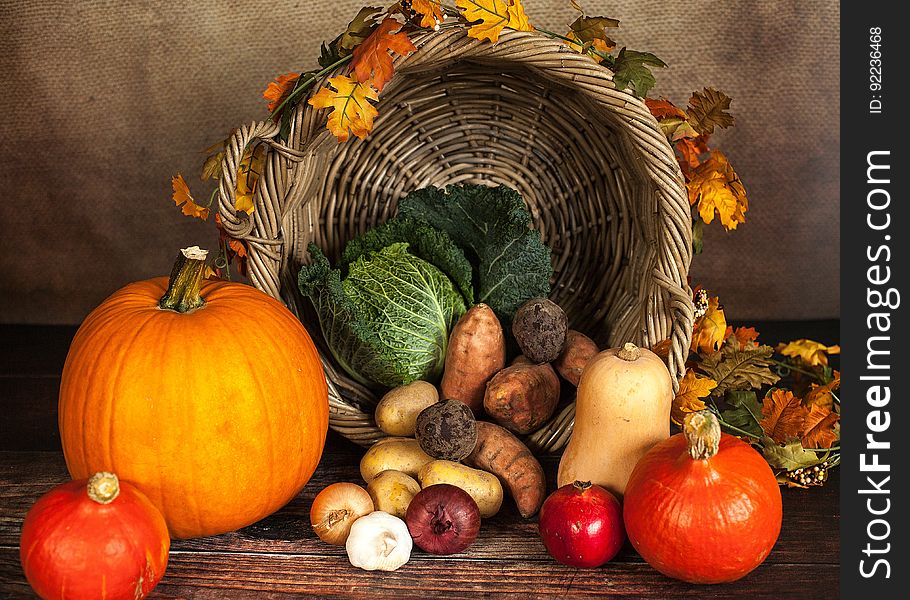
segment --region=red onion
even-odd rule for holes
[[[413,499],[408,507],[405,520],[414,543],[426,552],[439,555],[455,554],[461,552],[470,546],[477,537],[480,526],[480,512],[476,503],[467,492],[453,485],[447,484],[436,484],[423,489]]]

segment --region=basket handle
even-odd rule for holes
[[[276,140],[281,128],[280,124],[269,119],[236,128],[227,140],[221,164],[221,176],[219,182],[217,207],[224,229],[229,236],[248,242],[248,277],[254,286],[277,299],[281,300],[280,271],[282,262],[281,249],[282,240],[280,226],[285,210],[288,191],[285,183],[289,162],[300,163],[307,155]],[[252,216],[235,208],[238,170],[246,149],[259,141],[269,146],[265,157],[253,200],[255,209]]]

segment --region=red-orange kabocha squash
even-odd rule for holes
[[[98,471],[111,471],[136,484],[163,513],[173,538],[187,538],[217,534],[238,529],[271,514],[297,495],[312,475],[320,459],[328,426],[327,386],[318,352],[304,327],[281,303],[248,285],[218,280],[203,281],[205,252],[195,247],[181,251],[171,276],[132,283],[111,295],[86,318],[72,342],[62,376],[59,404],[59,427],[67,466],[73,478],[85,478]]]
[[[29,585],[44,599],[79,599],[136,600],[146,597],[160,580],[166,569],[170,541],[163,517],[144,495],[128,482],[118,480],[116,474],[101,472],[86,480],[71,481],[56,487],[41,497],[28,512],[23,523],[20,546],[20,560]]]
[[[665,575],[693,583],[724,583],[741,578],[763,562],[776,542],[781,528],[782,514],[781,494],[774,474],[763,457],[748,444],[731,435],[722,434],[716,417],[709,410],[686,415],[684,431],[654,446],[635,466],[625,491],[623,513],[627,536],[640,555],[653,567]]]

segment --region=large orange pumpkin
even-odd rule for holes
[[[217,534],[238,529],[271,514],[297,495],[312,475],[320,459],[328,426],[327,386],[318,352],[303,325],[280,302],[247,285],[217,280],[202,281],[205,252],[194,248],[182,251],[170,278],[157,278],[130,284],[110,296],[86,318],[73,340],[63,370],[59,401],[59,427],[67,466],[72,477],[80,480],[100,471],[111,471],[136,484],[163,514],[172,537],[185,538]]]

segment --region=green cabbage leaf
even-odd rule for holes
[[[344,278],[340,269],[332,269],[327,258],[315,244],[307,246],[314,262],[301,268],[298,287],[310,299],[317,313],[324,338],[335,360],[352,378],[369,387],[396,387],[418,379],[437,381],[442,373],[450,329],[466,309],[464,298],[446,274],[429,262],[410,253],[407,243],[398,242],[376,250],[364,250],[349,263]]]

